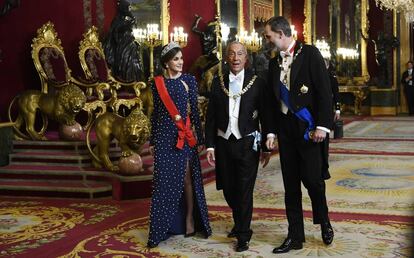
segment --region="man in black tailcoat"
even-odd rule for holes
[[[407,69],[402,75],[401,83],[404,85],[404,91],[410,116],[414,114],[414,92],[413,73],[413,63],[412,61],[408,61],[406,65],[407,65]]]
[[[260,136],[260,131],[265,136],[269,133],[267,120],[265,116],[266,101],[265,84],[264,80],[258,77],[245,67],[247,60],[247,52],[245,47],[239,42],[234,41],[229,44],[226,50],[228,64],[230,71],[225,72],[223,76],[213,80],[212,89],[206,116],[205,134],[208,161],[211,165],[216,167],[216,181],[218,190],[222,189],[225,199],[232,211],[234,225],[227,237],[237,237],[236,251],[241,252],[247,250],[253,232],[250,228],[253,208],[253,191],[257,173],[260,155],[260,145],[265,146]],[[269,152],[262,156],[265,167],[269,159]]]
[[[287,237],[281,246],[274,248],[273,253],[284,253],[294,249],[302,249],[305,238],[302,203],[301,182],[307,189],[312,203],[313,219],[314,224],[321,224],[322,238],[326,246],[332,243],[334,234],[330,223],[326,198],[324,176],[322,172],[323,143],[332,124],[332,95],[329,78],[322,55],[316,47],[299,42],[293,38],[289,22],[284,18],[280,16],[271,18],[266,24],[264,34],[266,41],[272,43],[281,53],[269,61],[269,72],[268,85],[272,91],[273,103],[268,111],[274,111],[272,124],[277,126],[277,136],[279,147],[281,166],[285,191],[285,200],[286,212],[289,226]],[[266,144],[269,149],[275,148],[275,137],[268,137]]]

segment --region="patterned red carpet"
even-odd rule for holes
[[[147,240],[149,200],[119,201],[109,199],[91,200],[44,199],[22,198],[0,198],[0,257],[71,257],[250,257],[412,257],[414,200],[414,119],[406,117],[400,118],[368,117],[348,120],[345,126],[344,139],[333,141],[331,145],[331,171],[332,177],[327,183],[327,194],[335,236],[333,244],[327,247],[322,243],[319,226],[312,224],[310,203],[304,188],[304,198],[306,241],[303,249],[292,251],[286,255],[274,255],[270,251],[282,242],[288,229],[284,213],[283,192],[278,155],[273,157],[268,167],[260,170],[255,189],[255,211],[252,226],[254,233],[248,252],[238,253],[233,251],[235,240],[225,237],[231,225],[231,215],[220,192],[215,191],[214,181],[206,184],[206,193],[213,232],[213,236],[206,240],[199,236],[189,238],[174,236],[161,243],[158,248],[149,250],[144,246]]]

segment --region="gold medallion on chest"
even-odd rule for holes
[[[302,94],[306,94],[308,91],[308,87],[307,86],[303,84],[301,88],[300,87],[300,91]]]

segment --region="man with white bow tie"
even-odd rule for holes
[[[250,227],[253,209],[253,191],[257,173],[261,148],[265,147],[266,135],[274,132],[269,132],[265,109],[268,102],[264,80],[253,74],[251,70],[245,69],[247,61],[247,50],[241,42],[232,42],[227,46],[226,55],[230,70],[217,78],[213,80],[211,94],[206,115],[205,136],[207,152],[207,159],[209,164],[216,167],[216,186],[218,190],[222,189],[225,199],[232,211],[234,225],[227,237],[237,237],[236,252],[248,250],[251,237],[253,232]],[[268,152],[262,154],[263,166],[266,166],[270,156]]]
[[[286,239],[279,247],[274,248],[273,253],[286,253],[293,249],[302,249],[305,238],[301,186],[302,182],[308,191],[312,206],[314,224],[321,224],[322,241],[327,245],[331,244],[335,235],[329,220],[324,181],[329,177],[324,175],[322,168],[323,148],[323,142],[330,130],[333,120],[332,111],[332,93],[329,79],[322,55],[316,47],[309,45],[303,44],[293,38],[289,22],[283,17],[279,16],[271,18],[266,22],[264,35],[267,41],[281,53],[269,61],[269,71],[268,84],[272,99],[272,109],[267,110],[273,113],[272,126],[276,126],[277,136],[283,181],[285,190],[285,199],[286,213],[289,226]],[[266,145],[270,149],[275,148],[275,135],[267,137]]]

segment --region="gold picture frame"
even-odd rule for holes
[[[366,38],[368,34],[369,25],[368,16],[367,16],[369,9],[369,0],[360,0],[360,30],[362,34],[358,43],[360,44],[360,73],[358,76],[354,76],[352,82],[355,85],[364,85],[370,78],[368,71],[367,58],[367,43],[364,37]],[[315,1],[311,0],[305,0],[304,7],[305,22],[304,23],[304,34],[305,42],[309,44],[313,44],[316,39],[316,8]],[[341,24],[338,18],[336,24],[333,24],[331,17],[330,22],[330,31],[331,33],[334,25],[338,35],[337,36],[336,46],[337,48],[341,47],[340,35],[341,31]],[[346,83],[347,79],[349,83],[348,78],[343,78],[339,77],[338,80],[341,83]],[[330,11],[330,17],[333,13],[341,10],[334,10],[331,6]],[[340,6],[341,1],[346,1],[344,0],[336,0],[336,5]]]

